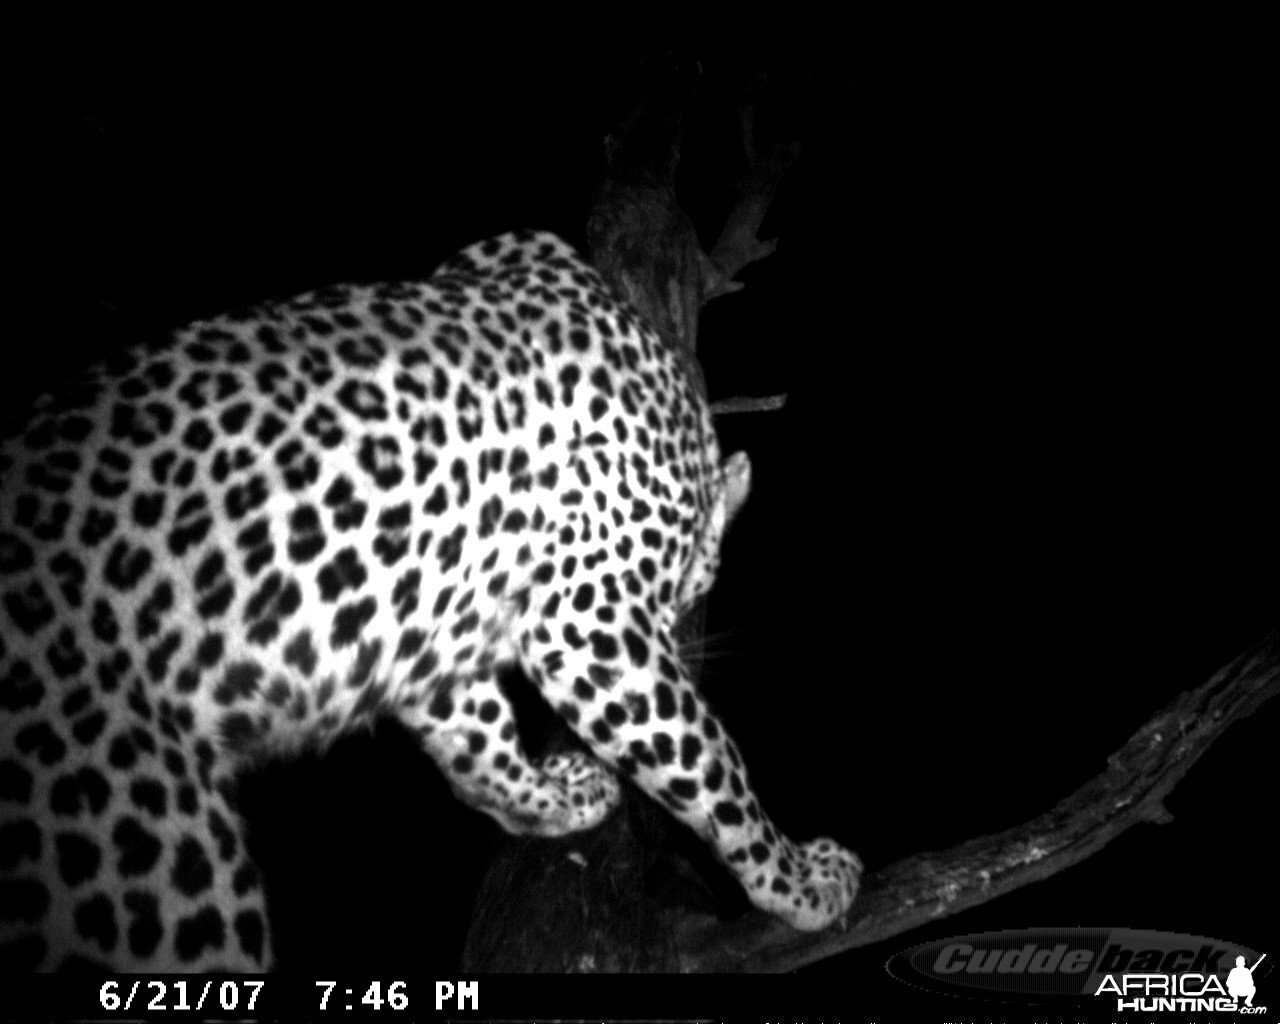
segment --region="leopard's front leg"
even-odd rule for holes
[[[549,640],[558,630],[534,630],[547,640],[526,639],[524,666],[554,708],[601,759],[632,780],[706,840],[738,878],[751,902],[802,930],[821,930],[846,913],[857,892],[862,866],[857,856],[827,838],[795,844],[777,831],[758,804],[736,746],[696,692],[672,644],[661,628],[645,630],[651,619],[638,607],[620,611],[608,632],[598,626],[585,635],[581,646]]]

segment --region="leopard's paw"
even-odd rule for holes
[[[612,771],[605,765],[584,753],[573,752],[548,756],[537,767],[543,782],[542,791],[551,795],[552,806],[544,816],[547,826],[541,834],[556,835],[588,829],[600,824],[619,802],[621,795],[620,783]]]
[[[821,838],[794,846],[795,860],[793,875],[786,882],[786,892],[769,891],[774,898],[766,908],[781,917],[797,930],[816,931],[827,927],[847,913],[858,892],[863,865],[855,854],[829,839]]]

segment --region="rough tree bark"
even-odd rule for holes
[[[1226,728],[1280,692],[1280,630],[1276,630],[1196,689],[1182,695],[1156,714],[1110,759],[1103,773],[1043,814],[1003,833],[975,838],[945,851],[912,856],[868,875],[846,924],[817,934],[798,933],[763,912],[749,911],[733,921],[720,920],[713,910],[723,903],[699,874],[696,851],[682,852],[674,822],[644,797],[629,789],[620,808],[600,829],[561,840],[513,839],[497,857],[482,886],[461,964],[468,971],[549,972],[789,971],[849,949],[879,941],[968,908],[1056,873],[1092,855],[1135,824],[1168,820],[1162,800]],[[709,255],[700,246],[692,222],[676,202],[674,180],[691,89],[673,74],[646,91],[606,143],[607,166],[593,203],[587,231],[592,262],[608,281],[642,311],[668,344],[683,353],[692,376],[703,380],[696,358],[698,315],[704,303],[742,287],[732,280],[745,265],[771,255],[775,244],[757,237],[775,188],[798,153],[792,146],[757,155],[753,150],[750,108],[742,110],[743,140],[750,171],[739,184],[738,199]],[[786,396],[730,399],[714,406],[716,414],[777,408]],[[700,638],[705,608],[697,607],[679,624],[682,644]]]

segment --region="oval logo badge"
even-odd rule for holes
[[[1116,929],[1045,929],[983,933],[940,939],[897,953],[885,966],[896,980],[935,992],[973,997],[994,995],[1018,1002],[1087,1001],[1099,998],[1118,1011],[1229,1012],[1265,1014],[1266,977],[1273,968],[1262,951],[1216,939],[1163,932]]]

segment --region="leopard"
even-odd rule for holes
[[[755,906],[809,932],[845,921],[863,870],[857,856],[829,838],[793,843],[760,808],[738,748],[698,691],[672,634],[676,622],[714,583],[723,535],[750,491],[750,459],[741,452],[722,458],[704,385],[687,358],[556,234],[520,230],[466,247],[421,281],[331,286],[196,322],[155,342],[123,346],[50,387],[9,418],[0,459],[0,949],[5,969],[269,972],[275,962],[264,879],[248,848],[236,781],[262,761],[320,748],[386,717],[398,721],[441,770],[455,795],[512,834],[560,837],[601,825],[631,784],[707,842]],[[535,762],[526,753],[501,673],[515,669],[580,742]]]

